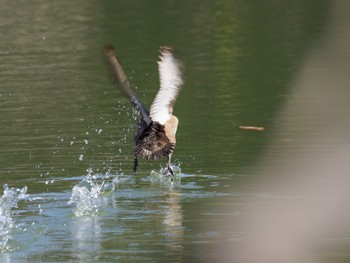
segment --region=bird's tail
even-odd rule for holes
[[[123,70],[115,53],[115,48],[111,45],[109,45],[105,47],[105,56],[112,69],[113,80],[119,85],[128,99],[135,108],[141,112],[143,120],[148,124],[150,124],[151,123],[151,119],[149,115],[149,111],[144,107],[140,100],[136,97]]]

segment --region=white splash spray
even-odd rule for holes
[[[8,242],[10,238],[11,231],[14,226],[14,223],[11,210],[18,207],[18,201],[27,197],[26,191],[27,193],[27,188],[26,186],[21,189],[17,188],[9,188],[6,183],[4,186],[4,194],[0,198],[0,251],[5,251],[10,249]]]
[[[77,185],[73,187],[72,193],[68,204],[77,204],[73,214],[77,217],[88,216],[94,216],[99,214],[101,205],[101,196],[102,194],[110,191],[114,191],[116,186],[120,182],[117,176],[114,177],[111,182],[108,182],[109,176],[94,175],[92,169],[88,169],[88,173],[82,181]]]

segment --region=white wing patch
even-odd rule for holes
[[[160,80],[160,88],[151,106],[150,111],[150,116],[152,120],[164,125],[165,122],[170,119],[177,96],[183,84],[181,64],[175,57],[173,53],[173,49],[169,47],[161,47],[160,54],[160,59],[158,62],[158,68]]]

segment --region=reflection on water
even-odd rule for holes
[[[180,260],[183,248],[183,238],[184,232],[183,219],[181,201],[181,194],[175,190],[171,190],[169,193],[169,197],[167,201],[167,205],[164,208],[164,217],[163,221],[166,238],[169,245],[170,249],[169,253],[177,255],[178,260],[173,259],[176,261]]]
[[[76,262],[89,261],[92,257],[97,259],[115,257],[121,260],[139,260],[161,258],[164,251],[176,262],[181,261],[184,250],[184,245],[186,225],[184,224],[183,203],[191,200],[212,198],[213,193],[204,191],[203,187],[193,182],[194,176],[178,174],[181,179],[181,183],[162,181],[153,182],[147,177],[141,180],[130,180],[129,176],[119,175],[119,180],[114,191],[102,191],[92,197],[92,188],[106,184],[100,183],[104,180],[112,180],[117,177],[111,174],[109,178],[95,174],[96,181],[87,182],[86,176],[77,178],[71,190],[63,193],[38,194],[30,195],[25,204],[21,206],[21,213],[16,215],[16,223],[22,226],[13,231],[11,235],[15,241],[19,242],[17,253],[13,254],[3,253],[0,257],[3,262],[7,257],[7,262],[19,262],[25,259],[38,262],[57,261],[72,261]],[[75,186],[88,184],[90,191],[80,193],[79,199],[73,199]],[[82,204],[89,207],[83,211],[79,208]],[[211,177],[201,177],[203,183]],[[197,193],[195,189],[203,189]],[[86,197],[90,202],[83,201]]]
[[[93,254],[101,250],[101,241],[102,235],[101,231],[100,218],[95,216],[89,217],[78,217],[73,220],[71,224],[71,236],[73,237],[72,244],[72,251],[75,251],[76,262],[89,262],[92,258],[97,257]]]

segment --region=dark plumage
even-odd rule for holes
[[[151,124],[147,126],[145,130],[139,136],[135,138],[136,145],[135,152],[136,155],[141,155],[143,158],[155,160],[161,157],[168,157],[172,153],[175,148],[175,144],[170,141],[166,134],[164,125],[157,122],[151,122]]]

